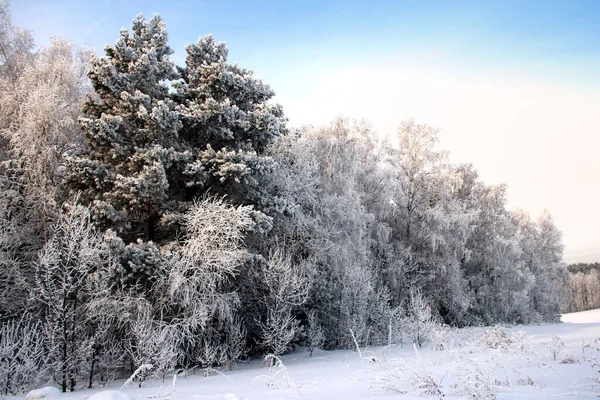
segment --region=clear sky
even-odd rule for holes
[[[272,1],[12,0],[13,24],[32,30],[37,46],[46,45],[53,33],[100,52],[105,43],[114,43],[122,26],[128,28],[138,12],[148,17],[159,12],[166,23],[176,64],[184,62],[184,45],[209,32],[229,46],[230,60],[250,69],[272,86],[292,124],[325,123],[338,115],[370,120],[382,134],[393,133],[400,120],[411,117],[439,128],[441,146],[449,151],[453,162],[473,162],[486,184],[507,183],[509,206],[523,208],[535,218],[546,207],[564,234],[565,262],[600,260],[600,1],[521,1],[350,1]]]

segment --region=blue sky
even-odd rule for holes
[[[52,33],[63,36],[77,43],[101,49],[104,44],[115,40],[121,27],[129,27],[134,16],[141,12],[148,17],[156,13],[162,14],[167,26],[177,62],[184,58],[183,46],[207,33],[213,33],[218,40],[227,41],[232,59],[248,66],[265,78],[276,75],[282,67],[306,66],[313,69],[316,61],[327,66],[348,62],[368,63],[378,59],[399,60],[415,55],[424,56],[470,70],[494,68],[505,68],[529,75],[564,79],[574,82],[600,83],[600,2],[596,1],[378,1],[165,1],[20,0],[12,0],[14,23],[33,30],[37,43],[44,45]]]
[[[52,33],[96,49],[99,55],[104,44],[114,42],[122,26],[127,28],[139,12],[148,17],[158,12],[166,23],[176,64],[184,62],[184,46],[209,32],[229,46],[231,60],[251,69],[273,87],[292,124],[325,123],[338,115],[370,120],[382,134],[393,133],[401,120],[410,117],[440,128],[440,145],[449,151],[454,162],[472,162],[488,184],[507,183],[509,207],[521,207],[534,217],[547,207],[563,232],[567,261],[600,261],[600,211],[596,210],[600,192],[600,158],[597,153],[600,148],[600,1],[529,1],[521,0],[483,1],[264,1],[11,0],[14,24],[32,30],[37,44],[44,46]]]

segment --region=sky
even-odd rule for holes
[[[485,184],[507,184],[508,208],[521,208],[535,218],[546,208],[563,234],[565,263],[600,261],[600,44],[600,1],[523,1],[519,0],[485,1],[323,1],[61,0],[11,0],[13,24],[31,30],[38,46],[48,45],[51,35],[59,35],[79,45],[91,46],[100,55],[105,44],[115,42],[121,28],[129,28],[134,17],[140,12],[148,18],[158,12],[166,23],[175,63],[183,65],[185,45],[208,33],[227,43],[230,61],[250,69],[274,89],[292,125],[325,124],[337,116],[369,120],[382,135],[393,135],[400,121],[409,118],[439,128],[440,147],[449,151],[453,163],[473,163]]]

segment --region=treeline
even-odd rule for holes
[[[563,266],[561,236],[547,212],[534,221],[526,213],[506,210],[505,187],[484,185],[471,165],[451,165],[445,152],[437,149],[437,130],[409,120],[401,124],[395,136],[383,142],[368,125],[339,119],[324,127],[288,128],[282,107],[270,102],[275,92],[246,69],[228,62],[226,46],[207,36],[186,47],[185,66],[173,65],[166,30],[160,17],[134,19],[131,31],[122,30],[115,44],[105,46],[104,57],[93,56],[60,39],[35,53],[30,34],[12,25],[6,2],[1,6],[0,55],[0,122],[1,126],[0,213],[0,391],[19,393],[37,382],[52,379],[66,390],[103,383],[134,372],[140,385],[147,376],[170,374],[175,368],[231,367],[243,357],[269,353],[280,354],[295,346],[334,348],[407,341],[423,344],[435,321],[455,326],[556,321],[567,271]]]
[[[574,312],[583,311],[600,308],[600,263],[580,263],[568,265],[568,271],[572,274],[569,283],[569,300],[568,305],[564,308],[565,312]]]
[[[593,263],[586,263],[580,262],[578,263],[570,264],[567,268],[570,273],[574,274],[578,273],[589,274],[594,270],[600,272],[600,263],[597,262]]]

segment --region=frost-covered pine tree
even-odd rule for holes
[[[253,75],[252,71],[227,62],[228,51],[224,43],[217,43],[211,35],[199,38],[197,42],[186,46],[187,57],[183,68],[177,67],[183,81],[174,83],[176,90],[174,97],[178,104],[178,110],[182,126],[178,134],[193,154],[193,159],[185,166],[182,188],[185,188],[188,199],[206,192],[227,195],[228,201],[234,204],[254,204],[257,212],[254,217],[257,222],[256,231],[263,232],[271,228],[269,217],[258,213],[269,204],[271,195],[258,182],[258,176],[270,173],[274,165],[272,160],[263,153],[278,135],[286,132],[286,122],[281,105],[269,103],[275,94],[271,88]]]
[[[174,241],[182,226],[185,214],[195,199],[207,193],[227,195],[228,201],[237,204],[256,204],[259,210],[266,195],[253,176],[269,171],[273,161],[262,155],[267,145],[286,128],[281,106],[268,104],[275,92],[253,76],[252,72],[227,63],[226,45],[215,43],[211,36],[187,46],[186,66],[177,73],[169,57],[172,52],[167,43],[167,33],[161,18],[157,16],[147,21],[139,15],[133,22],[131,32],[123,29],[116,43],[105,48],[106,55],[94,61],[90,76],[95,93],[84,106],[84,116],[81,120],[89,146],[86,152],[69,158],[67,184],[72,191],[83,191],[82,201],[89,203],[96,222],[100,227],[114,229],[125,244],[123,259],[128,274],[152,274],[152,265],[160,262],[157,247]],[[269,218],[257,211],[254,215],[258,230],[269,227]],[[169,82],[176,91],[169,93]]]
[[[114,45],[106,45],[105,56],[94,60],[89,74],[95,94],[83,106],[84,115],[80,121],[85,131],[88,148],[86,152],[69,158],[67,168],[67,184],[73,190],[82,190],[82,200],[90,205],[94,220],[100,227],[114,229],[127,243],[136,240],[155,240],[160,236],[158,223],[170,190],[169,170],[186,156],[177,145],[177,132],[181,125],[173,102],[170,98],[168,83],[177,77],[173,64],[169,57],[173,52],[167,43],[167,31],[160,17],[156,15],[148,21],[139,15],[133,22],[131,32],[123,29]]]

